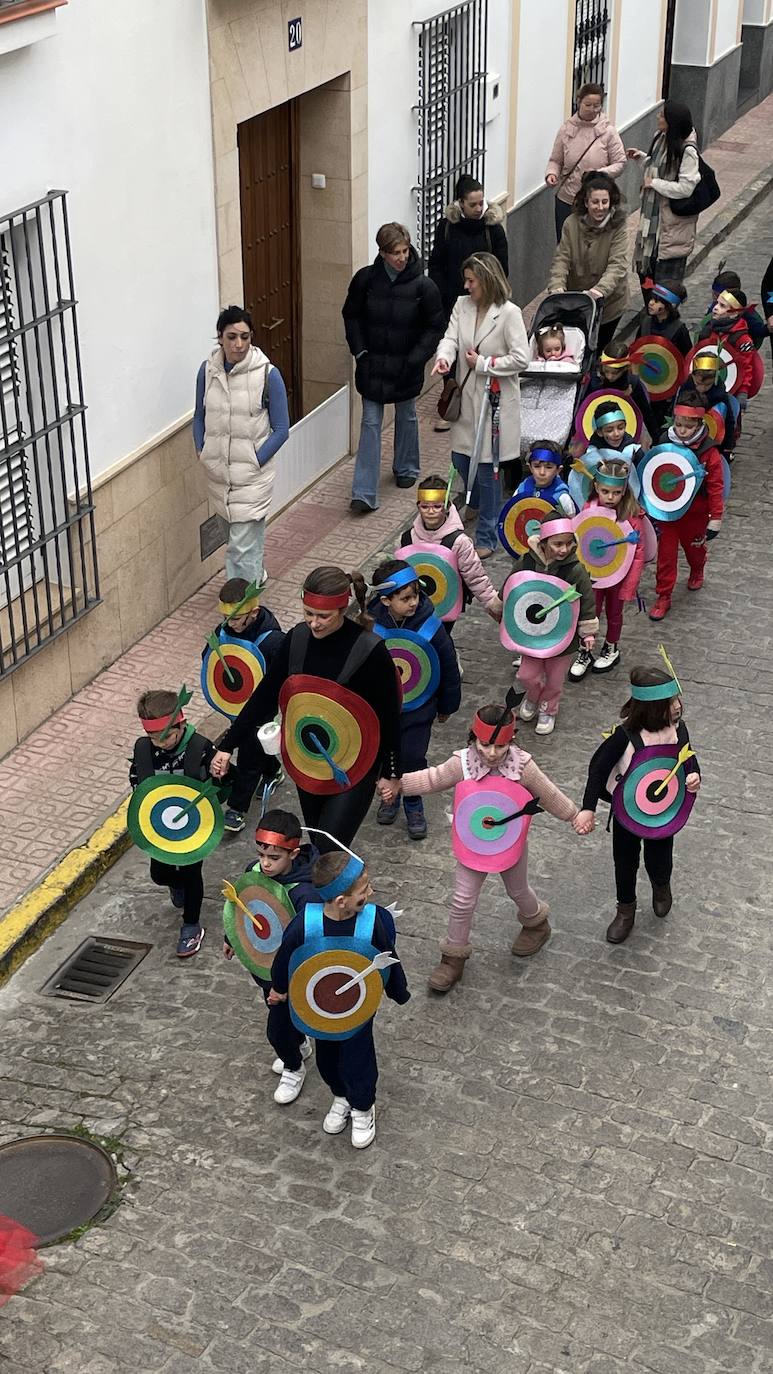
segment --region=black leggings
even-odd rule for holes
[[[334,836],[340,843],[350,846],[370,807],[374,794],[378,771],[375,767],[356,785],[341,793],[332,795],[322,795],[298,789],[299,800],[304,820],[307,825],[321,829]],[[309,837],[323,854],[337,847],[323,836],[313,834]]]
[[[203,865],[201,861],[190,865],[178,866],[163,863],[152,857],[150,863],[150,875],[153,882],[161,886],[166,886],[184,893],[184,907],[182,917],[185,924],[199,924],[204,892],[202,872]]]
[[[613,848],[617,901],[626,905],[636,901],[636,885],[642,841],[640,837],[628,830],[613,817],[612,826]],[[667,838],[644,840],[643,844],[645,869],[653,885],[661,887],[669,884],[673,866],[673,836]]]

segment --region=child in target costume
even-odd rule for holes
[[[188,699],[190,695],[166,690],[151,690],[143,693],[137,703],[137,710],[144,734],[136,740],[128,778],[132,788],[157,773],[181,774],[202,781],[209,777],[209,765],[215,753],[215,746],[186,721],[180,698]],[[176,951],[179,958],[190,958],[200,949],[205,933],[200,917],[204,894],[202,873],[203,861],[183,866],[166,864],[153,857],[149,861],[152,882],[169,888],[172,905],[184,914]]]
[[[436,473],[420,479],[417,496],[417,515],[411,527],[403,531],[395,557],[401,557],[403,549],[408,546],[431,549],[438,546],[450,554],[457,566],[459,575],[464,585],[462,612],[474,596],[496,621],[501,618],[501,601],[476,552],[472,539],[465,532],[462,520],[455,505],[447,500],[446,481]],[[455,621],[443,620],[449,636],[453,632]]]
[[[288,925],[272,967],[272,987],[267,999],[270,1008],[289,1000],[291,1016],[296,1027],[308,1012],[292,992],[293,957],[317,931],[316,946],[328,947],[334,967],[341,937],[360,940],[377,951],[392,955],[395,961],[387,971],[384,990],[389,998],[402,1005],[411,998],[404,972],[396,954],[392,913],[369,903],[372,890],[364,861],[349,851],[323,854],[312,867],[312,880],[323,905],[310,904]],[[333,1101],[322,1123],[325,1134],[341,1134],[351,1118],[351,1139],[354,1149],[367,1148],[376,1136],[375,1098],[378,1074],[372,1016],[346,1038],[333,1039],[315,1036],[313,1027],[308,1029],[315,1041],[318,1072],[334,1094]]]
[[[690,569],[687,587],[689,591],[696,591],[703,587],[708,542],[719,535],[724,509],[724,487],[722,457],[719,449],[708,434],[705,422],[705,408],[697,393],[683,394],[674,408],[674,425],[667,430],[667,440],[687,447],[693,451],[706,471],[706,475],[687,510],[679,519],[660,523],[656,572],[657,599],[649,613],[650,620],[659,621],[665,618],[671,606],[671,598],[677,578],[678,552],[681,544]]]
[[[458,815],[459,786],[469,780],[483,788],[501,779],[520,784],[540,807],[528,808],[525,815],[542,808],[560,820],[571,822],[578,813],[576,805],[558,789],[514,741],[516,726],[513,710],[507,705],[491,704],[480,708],[474,717],[466,748],[457,751],[443,763],[417,772],[404,774],[401,781],[381,780],[378,793],[386,800],[398,794],[401,786],[406,795],[421,795],[456,788],[455,809]],[[463,976],[465,963],[472,953],[470,934],[478,899],[488,871],[497,871],[489,866],[473,867],[477,857],[470,851],[466,862],[457,857],[454,890],[446,937],[441,943],[441,961],[429,974],[429,988],[439,993],[447,993]],[[509,867],[499,869],[506,892],[516,906],[521,929],[512,945],[512,953],[519,957],[533,956],[550,936],[549,906],[539,899],[528,883],[528,848],[525,842],[516,861]],[[505,795],[503,805],[509,804]]]

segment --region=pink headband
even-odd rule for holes
[[[575,534],[574,524],[571,519],[563,517],[549,518],[540,525],[539,536],[541,540],[558,534]]]

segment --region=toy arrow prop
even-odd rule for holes
[[[684,474],[665,473],[660,480],[660,486],[666,492],[674,490],[679,484],[697,480],[699,474],[693,472]]]
[[[315,748],[328,764],[332,771],[334,780],[340,787],[350,787],[350,780],[346,772],[337,765],[330,754],[325,748],[315,733],[309,732],[309,738]]]
[[[636,531],[631,531],[628,535],[623,538],[612,540],[603,540],[599,538],[592,538],[590,542],[589,549],[592,556],[597,557],[601,555],[606,549],[625,544],[637,545],[640,541],[640,534]]]
[[[235,886],[227,880],[224,879],[222,885],[222,895],[229,900],[240,910],[255,923],[254,918],[249,909],[240,897]]]
[[[169,723],[158,736],[159,742],[164,740],[175,726],[177,717],[180,711],[189,703],[193,696],[193,692],[188,690],[184,682],[178,693],[177,698],[171,713]]]
[[[673,767],[663,780],[654,788],[654,795],[658,796],[664,791],[679,769],[689,758],[695,756],[695,752],[689,744],[685,744],[680,750],[676,761]]]
[[[236,676],[226,662],[217,636],[215,632],[208,636],[206,642],[209,647],[216,655],[222,665],[227,684],[230,686],[235,686],[237,680]]]
[[[583,462],[579,459],[571,464],[571,469],[593,481],[595,480],[595,476]]]
[[[448,480],[444,500],[444,507],[448,510],[451,499],[451,494],[456,470],[452,462],[449,465],[449,471]]]
[[[239,615],[247,604],[259,595],[259,588],[256,581],[252,581],[247,587],[243,596],[230,612],[229,619]]]
[[[662,643],[658,645],[658,652],[663,660],[666,668],[677,686],[679,693],[682,694],[682,687],[675,669],[668,655],[664,645]]]
[[[185,818],[203,801],[207,800],[220,802],[219,793],[215,785],[211,780],[207,780],[205,785],[199,794],[192,799],[185,807],[178,810],[174,818],[174,823],[178,823]]]
[[[535,797],[523,806],[521,809],[501,818],[496,818],[489,816],[483,818],[482,824],[485,829],[492,829],[504,825],[516,819],[526,816],[530,816],[545,812]]]
[[[580,594],[576,589],[572,587],[556,599],[536,612],[534,618],[537,620],[542,620],[554,609],[564,603],[573,601],[580,598]]]
[[[334,991],[338,997],[355,986],[364,982],[371,972],[379,971],[400,962],[398,958],[392,955],[387,951],[378,954],[368,966]]]

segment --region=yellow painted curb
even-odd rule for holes
[[[16,905],[0,918],[0,983],[5,982],[11,974],[65,918],[71,907],[91,890],[99,878],[129,848],[130,840],[126,827],[127,799],[118,808],[91,836],[85,844],[70,851],[43,880]]]

